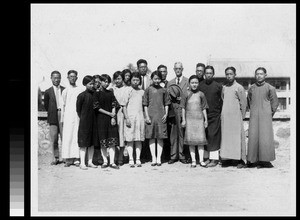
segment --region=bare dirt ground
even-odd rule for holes
[[[190,164],[182,164],[178,162],[171,165],[165,163],[160,167],[153,167],[147,162],[140,168],[130,168],[127,163],[118,170],[110,168],[103,169],[99,168],[86,170],[82,170],[74,166],[66,168],[62,163],[56,166],[50,166],[49,154],[40,155],[38,163],[38,209],[39,213],[48,212],[53,213],[66,212],[74,216],[78,212],[96,212],[101,215],[221,215],[287,215],[291,214],[290,193],[290,160],[289,139],[285,143],[280,143],[276,150],[277,159],[273,162],[274,168],[268,169],[259,169],[255,168],[239,169],[235,167],[223,168],[219,166],[212,168],[190,168]]]

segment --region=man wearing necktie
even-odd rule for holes
[[[170,138],[170,145],[171,143],[170,151],[170,158],[171,158],[168,163],[171,164],[177,161],[178,160],[183,163],[186,164],[187,162],[185,156],[183,152],[184,148],[183,146],[184,130],[181,126],[181,112],[182,110],[180,104],[176,103],[172,103],[170,109],[170,110],[174,112],[174,114],[168,114],[172,116],[169,118],[169,122],[171,127]],[[187,78],[182,75],[183,70],[183,66],[181,62],[176,62],[174,65],[174,71],[176,75],[176,77],[168,82],[167,88],[173,84],[174,84],[178,85],[181,89],[184,96],[187,92],[189,83]]]
[[[62,139],[62,125],[61,120],[62,96],[62,92],[65,88],[62,86],[60,86],[61,76],[60,72],[54,70],[51,74],[51,78],[53,86],[52,86],[48,89],[45,91],[44,100],[44,105],[47,112],[48,113],[47,118],[47,122],[49,123],[50,141],[50,148],[52,152],[52,160],[51,165],[56,165],[60,162],[63,162],[59,159],[61,154],[59,153],[58,142],[58,135],[59,133]]]
[[[143,59],[139,59],[137,62],[137,65],[138,71],[141,75],[142,80],[141,82],[140,89],[146,90],[150,85],[151,84],[151,80],[150,75],[148,72],[147,61]],[[151,160],[151,155],[148,142],[147,139],[143,142],[142,141],[142,146],[140,158],[142,162],[146,162]],[[145,117],[145,114],[144,115]]]

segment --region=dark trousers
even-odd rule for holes
[[[185,156],[183,152],[184,149],[183,144],[184,130],[181,126],[181,116],[179,112],[177,111],[175,111],[175,117],[170,118],[171,129],[170,136],[170,145],[171,143],[170,150],[170,156],[172,160],[184,160],[185,158]]]

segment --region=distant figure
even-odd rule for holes
[[[127,143],[127,147],[129,158],[129,164],[131,168],[135,168],[133,154],[134,145],[135,145],[136,159],[135,164],[136,162],[137,167],[142,167],[140,158],[142,143],[145,139],[145,122],[142,103],[143,101],[144,90],[140,89],[141,75],[135,71],[131,76],[131,88],[127,90],[126,96],[123,98],[124,103],[122,103],[126,126],[124,129],[124,138]]]
[[[93,76],[88,75],[83,78],[83,84],[86,88],[86,90],[78,95],[76,105],[76,111],[80,120],[79,119],[78,138],[78,145],[80,148],[80,169],[86,170],[88,169],[85,163],[86,152],[88,149],[88,167],[97,168],[97,166],[92,163],[93,156],[94,152],[95,138],[95,134],[97,131],[96,117],[95,112],[93,108],[93,101],[94,85]]]
[[[205,66],[203,63],[197,63],[196,68],[196,74],[199,80],[199,85],[200,87],[200,83],[204,80]]]
[[[236,69],[233,67],[228,67],[225,71],[227,82],[224,86],[222,93],[223,105],[221,115],[221,147],[220,154],[222,161],[222,167],[226,167],[234,164],[234,166],[237,161],[237,168],[246,168],[246,150],[245,133],[243,123],[243,119],[245,118],[246,108],[247,103],[245,91],[242,85],[238,84],[235,79],[236,73]]]
[[[204,147],[207,143],[206,135],[205,133],[205,129],[208,125],[206,109],[209,107],[206,100],[205,96],[203,92],[199,91],[198,87],[199,83],[199,79],[198,76],[192,75],[189,79],[190,86],[190,90],[188,90],[181,103],[182,107],[182,127],[186,127],[184,139],[184,144],[189,145],[189,149],[191,157],[191,167],[194,168],[196,167],[196,163],[195,150],[198,146],[199,160],[200,166],[205,167],[207,166],[204,160]]]
[[[171,146],[170,159],[167,163],[172,164],[179,160],[181,163],[187,164],[185,156],[183,152],[184,148],[183,146],[184,130],[181,125],[182,112],[182,108],[180,104],[182,96],[187,93],[187,90],[189,85],[188,78],[182,75],[183,70],[183,66],[181,62],[176,62],[174,65],[174,71],[176,75],[175,79],[170,80],[167,87],[170,95],[171,95],[171,103],[169,115],[169,121],[171,125],[171,129],[170,138]],[[172,96],[173,93],[176,97]],[[179,87],[179,89],[175,87]]]
[[[204,74],[205,74],[205,79],[200,83],[198,88],[203,92],[206,98],[209,107],[207,110],[208,123],[208,127],[206,128],[206,132],[208,143],[205,147],[204,158],[207,158],[206,162],[208,167],[214,167],[218,165],[219,159],[219,152],[221,140],[221,114],[223,102],[221,97],[222,93],[222,85],[214,80],[214,70],[213,66],[206,66]]]
[[[124,69],[122,72],[122,73],[124,76],[124,86],[130,87],[130,81],[132,72],[128,69]]]
[[[62,98],[62,91],[66,88],[60,85],[61,78],[61,74],[57,71],[53,71],[51,74],[51,78],[53,86],[46,90],[44,96],[44,105],[47,112],[48,113],[47,120],[50,126],[49,128],[50,134],[50,148],[52,156],[52,160],[51,165],[56,165],[63,161],[59,157],[60,154],[58,146],[58,135],[59,133],[62,140],[63,127],[61,121],[61,111],[63,107]]]
[[[110,75],[105,74],[101,74],[101,85],[102,89],[98,92],[94,93],[94,102],[93,107],[97,113],[96,115],[98,135],[98,141],[100,144],[100,149],[103,160],[102,168],[110,167],[114,169],[119,169],[119,166],[115,164],[115,147],[119,145],[119,141],[118,128],[116,118],[116,113],[119,106],[114,94],[111,90],[107,89],[111,81]],[[107,149],[109,152],[109,164],[108,166]]]
[[[274,166],[269,162],[275,160],[274,134],[273,133],[272,117],[273,117],[279,105],[277,96],[275,88],[268,83],[265,82],[265,80],[267,73],[266,69],[262,67],[258,67],[255,72],[256,83],[251,86],[248,92],[248,106],[250,109],[249,132],[249,137],[247,158],[249,167],[253,166],[257,161],[257,168],[271,168]]]
[[[168,72],[167,73],[167,68],[166,66],[161,64],[161,66],[160,64],[157,68],[157,70],[161,72],[162,76],[162,77],[161,81],[160,86],[164,88],[167,88],[168,81],[166,80]]]
[[[78,133],[79,122],[79,118],[76,109],[77,96],[82,92],[82,89],[76,85],[77,77],[78,73],[74,70],[70,70],[68,73],[69,86],[64,90],[62,94],[63,100],[63,105],[62,118],[64,130],[63,131],[62,152],[62,157],[66,160],[65,167],[68,167],[74,164],[79,167],[80,164],[79,159]]]
[[[161,158],[163,147],[163,139],[169,138],[168,137],[166,120],[168,115],[168,110],[170,103],[169,96],[166,89],[160,86],[160,83],[162,78],[162,74],[158,71],[154,71],[151,75],[152,85],[145,90],[143,102],[146,117],[145,138],[149,139],[149,145],[151,153],[152,159],[151,166],[161,166]],[[156,153],[156,140],[157,142],[157,156]]]

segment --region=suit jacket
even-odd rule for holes
[[[182,79],[180,83],[179,82],[179,87],[181,88],[183,93],[185,94],[187,92],[189,85],[188,78],[184,76],[182,76]],[[176,81],[177,77],[175,77],[175,78],[169,81],[168,83],[168,87],[172,84],[176,84]]]
[[[152,81],[149,73],[148,73],[144,76],[146,79],[146,84],[144,89],[148,88],[152,83]],[[142,89],[142,85],[140,85],[139,88]]]
[[[52,85],[50,88],[45,91],[44,98],[44,104],[45,108],[48,113],[47,122],[52,125],[59,125],[57,110],[57,106],[55,94],[53,87]],[[61,91],[61,92],[66,88],[60,85]]]

